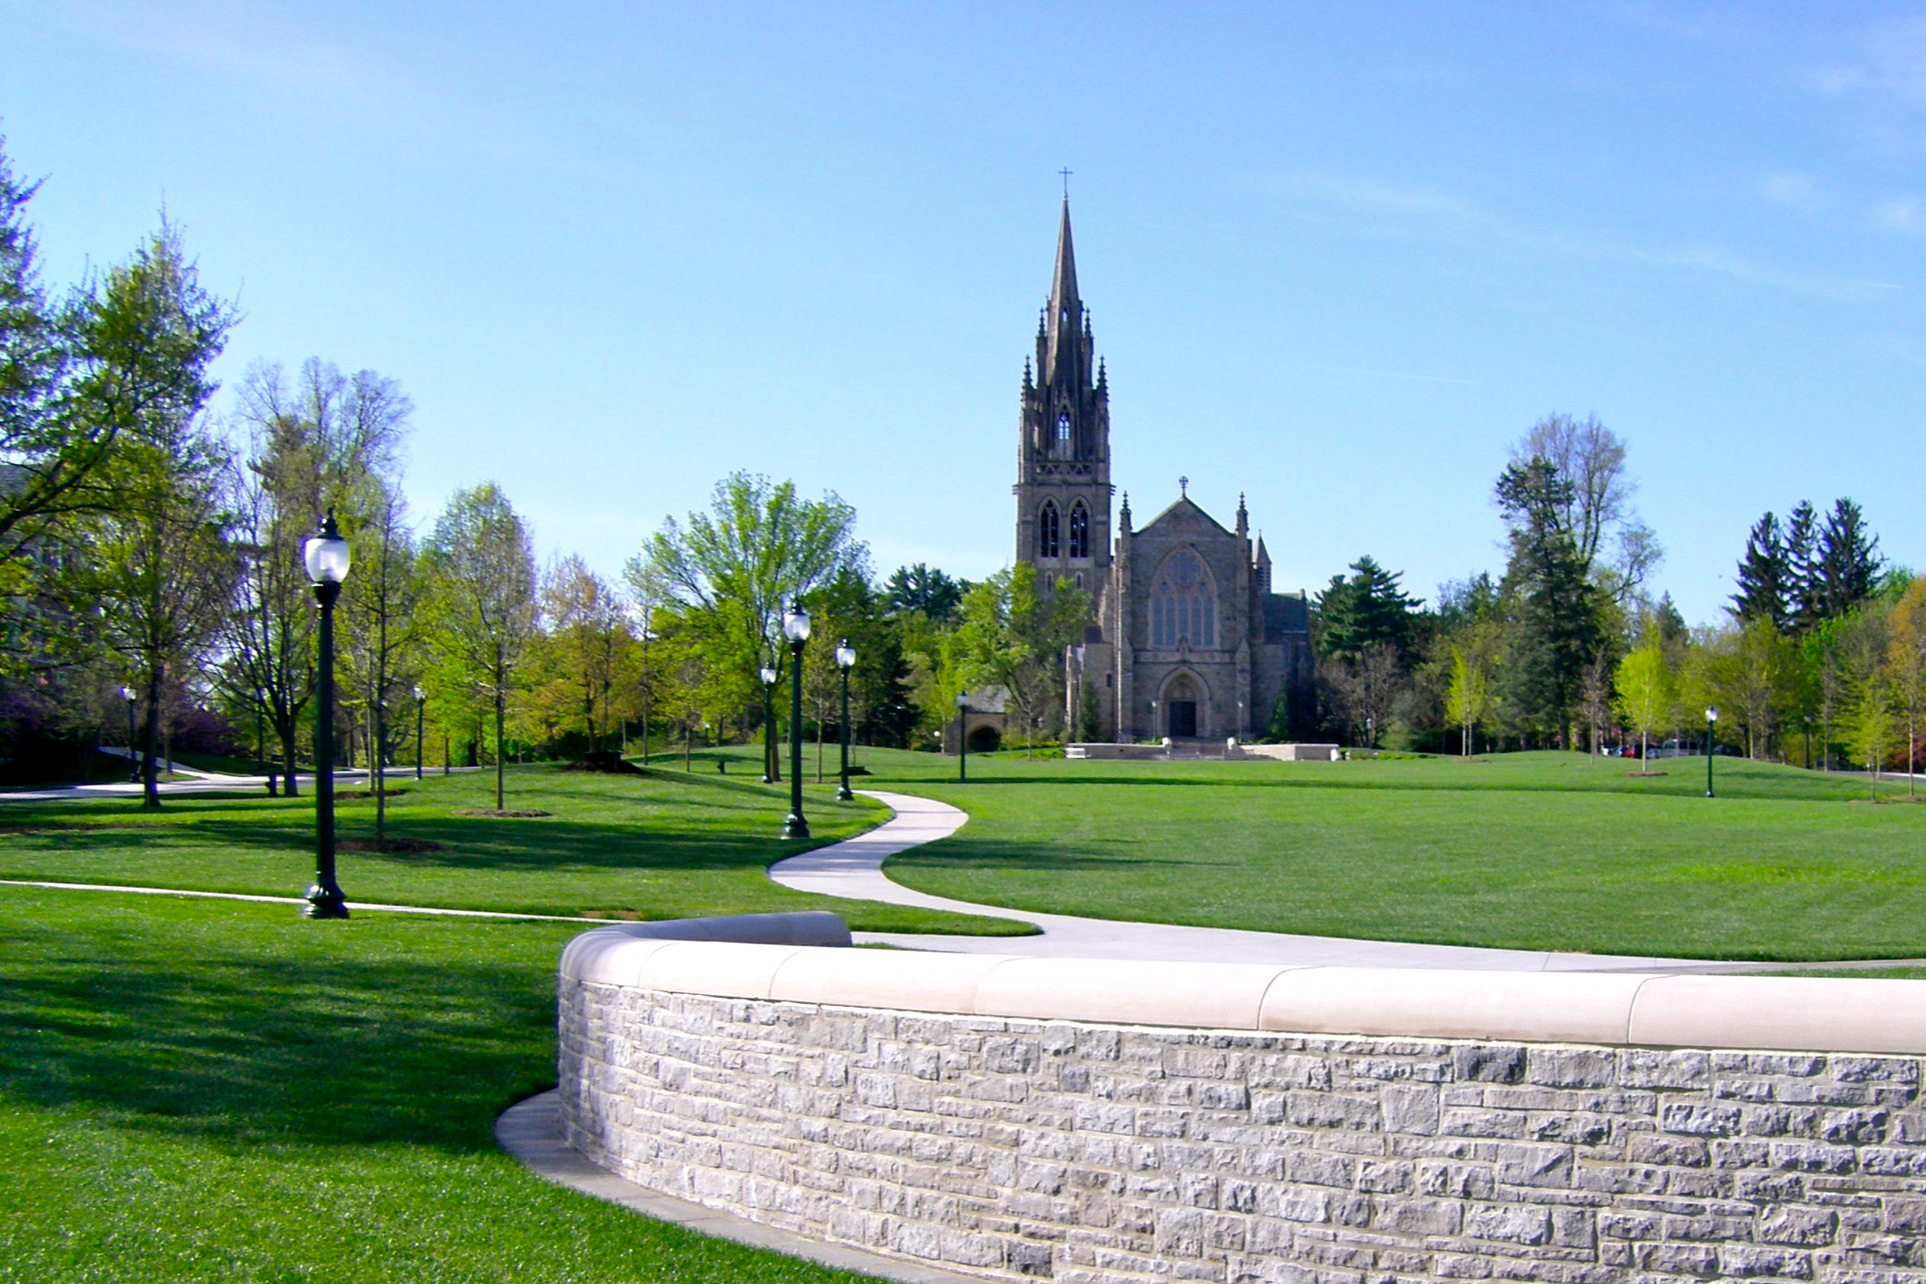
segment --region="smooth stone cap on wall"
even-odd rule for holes
[[[769,998],[829,1005],[976,1014],[978,989],[982,979],[1008,961],[1001,956],[862,950],[807,950],[798,950],[779,968]]]
[[[562,951],[561,974],[582,983],[837,1006],[1117,1024],[1294,1033],[1926,1055],[1926,985],[1916,981],[1553,972],[1523,973],[1034,958],[818,948],[824,938],[848,940],[847,928],[835,915],[810,913],[610,926],[579,935]],[[730,942],[736,924],[752,942]]]
[[[1526,1039],[1559,1042],[1625,1043],[1634,997],[1650,975],[1401,970],[1354,968],[1306,968],[1280,976],[1265,1000],[1258,1028],[1275,1031],[1465,1038]]]
[[[1686,1044],[1774,1050],[1825,1050],[1912,1054],[1926,1051],[1926,985],[1919,981],[1858,978],[1730,977],[1669,976],[1653,979],[1640,992],[1633,1010],[1628,1040],[1634,1043],[1667,1046]]]
[[[1013,958],[1004,961],[979,985],[976,1014],[1131,1024],[1256,1029],[1265,994],[1283,971],[1276,965],[1128,961],[1067,958]]]

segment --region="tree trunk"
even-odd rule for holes
[[[291,714],[285,725],[277,725],[277,734],[281,737],[283,750],[283,781],[284,797],[299,797],[297,777],[298,764],[297,757],[298,724]]]
[[[375,811],[375,851],[385,850],[385,764],[384,753],[385,731],[382,705],[378,699],[373,706],[374,722],[371,773],[371,787],[374,793]]]
[[[824,783],[824,723],[822,719],[818,719],[816,748],[817,752],[816,766],[817,770],[817,784]]]
[[[157,809],[162,805],[158,789],[158,773],[156,757],[160,725],[159,696],[161,677],[158,672],[150,670],[147,686],[147,707],[143,730],[142,809]]]
[[[505,790],[504,786],[505,756],[503,751],[505,728],[505,699],[499,684],[495,694],[496,746],[496,811],[505,809]]]

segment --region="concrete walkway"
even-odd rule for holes
[[[915,796],[867,790],[863,794],[890,806],[897,815],[883,826],[851,839],[777,862],[768,871],[774,881],[798,891],[1030,922],[1042,928],[1041,936],[1007,937],[858,933],[857,941],[926,950],[1010,955],[1262,963],[1315,966],[1532,971],[1653,972],[1782,971],[1805,964],[1737,964],[1657,957],[1618,956],[1419,944],[1099,919],[1030,912],[930,895],[899,885],[882,872],[886,858],[955,833],[969,817],[949,804]],[[1920,960],[1819,965],[1830,968],[1919,965]]]

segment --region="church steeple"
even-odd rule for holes
[[[1033,376],[1026,370],[1022,401],[1018,480],[1018,557],[1036,564],[1045,582],[1083,567],[1100,570],[1109,563],[1110,518],[1108,384],[1096,358],[1090,318],[1080,298],[1067,193],[1060,210],[1059,231],[1049,297],[1039,318]]]

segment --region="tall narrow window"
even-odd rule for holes
[[[1060,522],[1058,510],[1053,501],[1046,501],[1040,515],[1038,544],[1039,556],[1053,559],[1060,556],[1061,548]]]
[[[1151,607],[1152,647],[1159,649],[1173,649],[1184,644],[1200,648],[1215,648],[1215,604],[1214,588],[1200,560],[1186,549],[1177,553],[1167,560],[1152,592]]]
[[[1087,508],[1080,500],[1073,505],[1069,521],[1069,556],[1073,559],[1086,559],[1090,557],[1089,516]]]
[[[1072,455],[1071,436],[1071,421],[1067,412],[1060,412],[1056,422],[1056,430],[1053,452],[1056,458],[1068,458]]]

